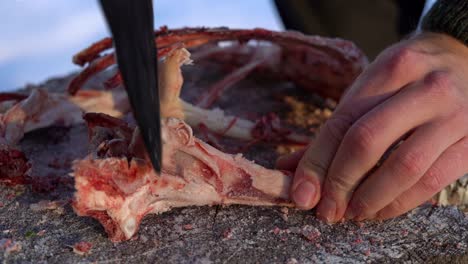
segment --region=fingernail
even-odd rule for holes
[[[298,185],[294,191],[292,196],[293,200],[298,207],[307,208],[311,207],[311,204],[313,199],[315,195],[316,189],[314,185],[310,182],[308,181],[304,181]]]
[[[347,219],[348,219],[356,221],[362,221],[363,219],[363,213],[360,207],[357,206],[352,202],[351,201],[345,213],[346,220]]]
[[[336,203],[333,199],[326,197],[324,197],[320,202],[317,211],[317,216],[322,220],[327,222],[328,223],[332,223],[335,221],[336,209]]]
[[[361,214],[355,217],[356,222],[357,221],[362,221],[372,219],[375,217],[373,215]]]
[[[348,208],[345,213],[344,219],[345,218],[347,220],[353,220],[355,218],[355,214],[353,210],[349,208]]]

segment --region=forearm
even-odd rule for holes
[[[466,45],[468,45],[468,0],[438,0],[432,7],[422,20],[421,25],[421,30],[447,34],[461,41]]]

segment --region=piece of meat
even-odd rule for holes
[[[0,114],[0,181],[5,183],[14,184],[24,184],[30,182],[28,173],[31,165],[25,155],[18,149],[17,145],[24,136],[24,134],[31,131],[56,125],[65,126],[70,126],[85,122],[82,117],[84,112],[95,111],[105,113],[115,116],[121,117],[130,110],[125,91],[121,90],[110,91],[79,91],[76,95],[72,96],[54,93],[49,93],[43,89],[35,89],[28,96],[9,94],[0,94],[0,97],[6,100],[0,103],[4,106],[11,105]]]
[[[99,112],[118,117],[122,116],[130,110],[125,91],[121,90],[111,91],[113,92],[92,90],[80,91],[74,96],[70,96],[62,94],[50,93],[42,89],[34,89],[31,94],[17,103],[0,115],[0,144],[4,144],[12,146],[16,145],[23,137],[25,133],[42,128],[49,127],[54,125],[71,126],[79,123],[83,123],[82,114],[86,112]]]
[[[184,65],[193,64],[190,58],[190,54],[185,48],[179,48],[169,53],[165,59],[159,63],[159,86],[161,98],[161,117],[174,117],[185,120],[190,126],[195,127],[202,125],[213,132],[229,137],[246,140],[272,140],[281,141],[281,140],[305,144],[309,142],[310,138],[293,132],[281,127],[280,119],[276,119],[274,123],[268,122],[269,118],[267,117],[254,121],[249,120],[233,116],[226,115],[222,109],[205,109],[187,102],[180,98],[180,94],[183,84],[183,77],[180,68]]]
[[[29,178],[27,177],[29,169],[31,168],[31,164],[28,161],[24,153],[14,148],[4,145],[0,145],[0,182],[10,185],[20,184],[24,184],[29,182]]]
[[[0,146],[6,146],[6,154],[0,157],[1,169],[25,174],[24,157],[12,150],[27,131],[54,125],[72,125],[87,121],[91,152],[85,159],[74,161],[73,170],[76,191],[73,206],[78,215],[95,217],[102,224],[113,241],[128,240],[137,232],[141,219],[149,213],[161,213],[176,207],[195,205],[233,204],[293,206],[288,197],[291,178],[290,173],[265,168],[243,158],[241,154],[229,155],[194,137],[190,126],[204,127],[217,134],[250,141],[249,146],[256,142],[280,142],[285,140],[297,143],[307,143],[309,139],[282,126],[279,118],[271,113],[255,120],[251,120],[225,115],[221,109],[205,109],[183,101],[180,97],[183,80],[180,66],[191,63],[190,54],[184,47],[216,46],[221,52],[217,58],[229,65],[247,65],[214,85],[201,105],[207,107],[217,100],[223,91],[252,72],[264,71],[276,76],[312,87],[317,87],[321,94],[338,98],[342,91],[351,83],[367,62],[365,56],[352,43],[342,40],[307,36],[292,32],[275,32],[262,29],[247,30],[207,29],[202,28],[173,30],[163,28],[157,34],[159,65],[159,90],[161,97],[163,156],[162,172],[159,176],[153,170],[137,128],[133,124],[125,91],[121,86],[108,91],[80,90],[87,80],[115,63],[114,54],[101,55],[113,42],[107,38],[75,56],[73,61],[82,65],[88,63],[87,67],[70,82],[69,89],[70,95],[50,94],[42,90],[35,90],[27,97],[8,94],[0,98]],[[122,81],[118,74],[107,81],[107,86],[116,86]],[[199,53],[198,58],[210,58],[214,53]],[[220,49],[224,42],[229,42],[229,47]],[[5,166],[6,162],[15,166]],[[311,68],[315,74],[310,74]]]
[[[144,154],[142,143],[137,131],[130,137],[128,133],[121,133],[116,131],[129,131],[127,126],[118,121],[103,115],[94,115],[90,120],[90,138],[103,142],[92,142],[97,147],[88,157],[74,163],[74,172],[76,191],[73,207],[78,215],[94,217],[104,226],[111,240],[116,242],[129,239],[137,232],[140,221],[147,214],[157,214],[168,211],[172,208],[195,205],[233,204],[290,206],[288,195],[291,177],[290,173],[268,169],[247,160],[240,155],[228,155],[194,137],[190,126],[176,118],[166,118],[162,122],[163,158],[161,175],[157,175],[152,169],[151,164]]]
[[[28,96],[20,94],[0,94],[4,101],[0,102],[6,109],[0,116],[0,145],[4,151],[13,152],[18,151],[15,146],[23,137],[25,133],[38,129],[55,125],[66,126],[76,125],[83,122],[82,114],[88,112],[104,113],[116,117],[120,117],[129,112],[130,108],[125,90],[122,88],[109,91],[85,90],[78,91],[74,96],[47,92],[42,89],[33,90]],[[159,72],[160,78],[161,102],[162,116],[183,118],[192,126],[205,125],[209,130],[222,135],[246,140],[275,139],[279,141],[283,139],[300,143],[307,143],[310,138],[281,129],[278,122],[267,124],[263,119],[252,121],[232,116],[225,115],[221,109],[203,109],[184,101],[179,97],[183,82],[180,66],[191,63],[189,52],[182,48],[177,48],[167,54],[166,58],[160,62]],[[18,173],[10,173],[8,177],[4,174],[1,179],[11,178]],[[1,165],[2,171],[10,171],[12,167],[6,169],[6,165]],[[25,172],[28,170],[15,170]],[[3,164],[6,164],[6,157]]]
[[[260,53],[264,55],[259,60],[268,59],[255,67],[259,71],[268,72],[272,76],[278,77],[292,81],[323,96],[339,99],[343,92],[367,64],[367,59],[361,50],[356,47],[352,42],[336,38],[329,38],[317,36],[309,36],[293,31],[277,32],[259,28],[251,29],[205,28],[183,28],[169,30],[166,26],[155,32],[155,41],[158,47],[158,56],[160,57],[180,47],[192,48],[202,46],[212,49],[214,44],[223,44],[229,48],[213,53],[227,65],[244,65],[251,62]],[[80,52],[73,57],[73,61],[79,65],[90,64],[69,84],[69,92],[73,94],[80,89],[91,76],[115,64],[115,58],[113,53],[102,55],[101,53],[112,47],[112,39],[105,38]],[[116,86],[121,78],[113,76],[109,82]],[[242,45],[249,42],[253,41],[253,45]]]
[[[163,26],[159,31],[155,31],[155,41],[158,47],[159,68],[159,85],[161,97],[162,116],[181,118],[193,127],[203,127],[216,134],[248,141],[250,145],[261,142],[284,141],[305,146],[311,139],[307,136],[299,134],[282,126],[280,120],[269,114],[256,120],[249,120],[227,115],[220,109],[204,109],[210,106],[231,86],[253,72],[262,72],[275,78],[290,80],[319,94],[337,99],[368,63],[365,56],[351,41],[315,36],[307,36],[297,32],[277,32],[258,28],[247,30],[220,28],[186,28],[170,30]],[[196,106],[179,98],[183,81],[180,66],[191,63],[190,54],[185,48],[196,48],[198,60],[210,59],[220,61],[225,65],[239,68],[223,79],[213,85],[206,94],[202,93]],[[68,91],[73,95],[83,87],[87,80],[115,63],[114,53],[101,54],[112,46],[112,39],[106,38],[79,52],[72,58],[75,63],[82,66],[89,64],[69,84]],[[115,87],[122,83],[122,78],[118,72],[105,82],[105,86]]]

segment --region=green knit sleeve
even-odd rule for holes
[[[422,21],[421,28],[424,31],[428,31],[448,34],[461,41],[466,45],[468,45],[468,0],[438,0],[432,7],[423,19]]]

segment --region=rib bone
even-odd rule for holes
[[[107,157],[100,158],[97,150],[85,159],[74,163],[74,174],[76,185],[74,208],[78,215],[95,217],[104,226],[112,241],[120,241],[130,239],[137,231],[141,219],[147,214],[158,214],[176,207],[222,204],[275,205],[292,206],[288,199],[288,193],[291,179],[288,173],[265,168],[245,159],[240,155],[228,155],[194,137],[191,128],[184,122],[176,118],[167,118],[162,121],[163,157],[162,174],[158,175],[153,171],[148,160],[140,157]],[[142,145],[134,142],[142,138],[133,136],[128,146]],[[99,145],[110,144],[111,139]],[[121,138],[116,140],[130,140],[127,138]],[[98,133],[103,131],[97,128]]]

